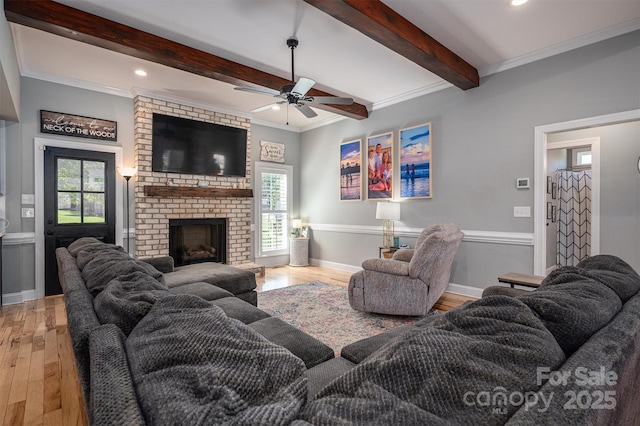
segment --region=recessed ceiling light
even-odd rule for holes
[[[274,110],[280,110],[280,106],[276,104],[277,105],[273,105],[272,108]]]
[[[147,72],[141,69],[136,69],[134,72],[136,75],[144,77],[145,76],[147,76]]]
[[[508,3],[511,6],[515,7],[523,5],[529,1],[527,0],[509,0]]]

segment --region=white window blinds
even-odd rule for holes
[[[260,226],[259,243],[259,255],[266,256],[284,254],[288,253],[289,213],[291,203],[290,194],[291,183],[290,170],[286,168],[281,170],[269,167],[270,168],[257,168],[260,185],[260,203],[259,222]]]

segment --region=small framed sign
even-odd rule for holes
[[[261,141],[260,144],[261,148],[260,155],[260,160],[265,161],[281,163],[285,163],[285,146],[284,144],[265,141]]]
[[[93,139],[115,142],[117,141],[117,122],[88,117],[67,114],[63,113],[40,110],[40,132],[65,136],[79,137]]]

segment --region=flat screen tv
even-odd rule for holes
[[[152,171],[159,172],[201,175],[212,175],[246,177],[246,169],[247,129],[244,129],[153,113],[152,148]]]

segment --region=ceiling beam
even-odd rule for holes
[[[4,10],[8,21],[100,47],[113,51],[146,60],[205,77],[235,85],[260,89],[270,89],[274,95],[279,94],[281,86],[292,83],[291,81],[214,55],[83,11],[49,0],[4,0]],[[351,105],[314,105],[314,107],[359,120],[369,117],[365,105],[355,103]],[[307,94],[311,96],[335,96],[312,88]]]
[[[475,68],[379,0],[303,0],[319,9],[417,64],[456,86],[464,90],[480,86],[478,72]]]

